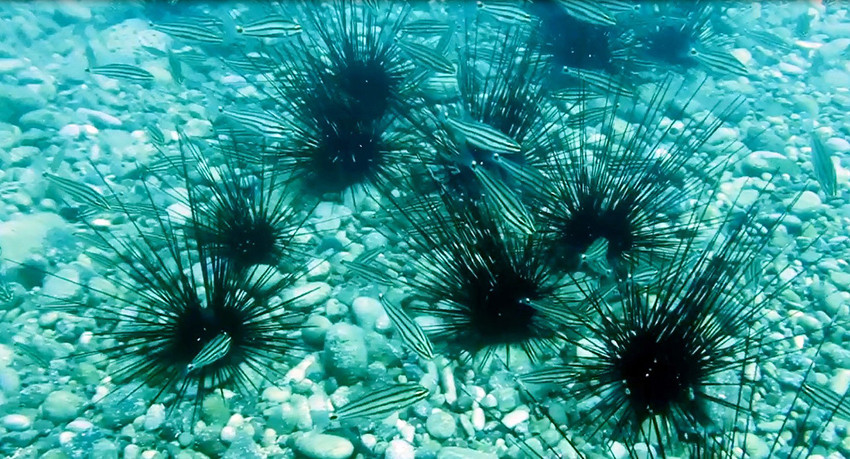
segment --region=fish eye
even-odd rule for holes
[[[698,54],[698,50],[697,52],[696,48],[692,48],[689,50],[689,54],[692,56],[696,56]]]

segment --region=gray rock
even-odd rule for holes
[[[32,420],[25,415],[21,414],[7,414],[2,419],[2,426],[7,429],[13,431],[23,431],[29,429],[32,424]]]
[[[76,418],[82,410],[85,401],[83,398],[73,393],[63,390],[59,390],[49,393],[42,405],[42,414],[45,419],[58,423],[68,422]]]
[[[0,248],[2,248],[3,256],[9,259],[21,262],[25,260],[30,253],[42,252],[42,244],[45,236],[52,228],[68,226],[60,215],[46,212],[38,212],[31,214],[24,214],[18,215],[12,220],[0,222]]]
[[[456,433],[456,423],[454,417],[450,414],[438,409],[436,409],[431,412],[426,421],[426,429],[432,437],[443,440],[450,438]]]
[[[290,304],[293,309],[308,309],[325,302],[330,298],[331,292],[331,286],[324,282],[310,282],[290,288],[284,293],[283,298],[287,300],[293,300]]]
[[[802,192],[798,200],[794,205],[792,211],[799,216],[810,216],[820,210],[823,205],[821,200],[817,193],[807,190]]]
[[[353,445],[348,439],[333,435],[314,433],[307,433],[296,440],[294,446],[296,451],[307,458],[312,459],[348,459],[353,455],[354,451]]]
[[[0,84],[0,106],[4,107],[0,116],[0,121],[17,122],[22,115],[28,112],[44,107],[47,103],[46,99],[31,89],[20,86],[8,84]]]
[[[383,247],[387,246],[388,242],[387,238],[382,234],[376,231],[372,231],[364,236],[362,239],[362,242],[366,250],[372,250]]]
[[[306,320],[302,329],[302,337],[307,344],[318,347],[322,347],[324,343],[325,337],[328,330],[331,326],[332,322],[324,316],[318,315],[313,315]]]
[[[437,455],[437,459],[498,459],[498,455],[491,452],[483,452],[461,447],[445,447],[440,449]]]
[[[786,173],[796,177],[800,172],[800,168],[797,164],[780,153],[762,150],[750,153],[740,164],[741,173],[748,176],[755,177],[759,177],[764,173],[772,174],[776,173],[781,174]]]
[[[118,447],[111,439],[100,439],[93,444],[91,455],[91,459],[118,459],[119,455]]]
[[[61,269],[55,276],[48,276],[45,280],[43,287],[43,292],[47,297],[61,299],[67,298],[68,299],[74,298],[81,289],[80,284],[80,276],[78,271],[70,267]]]
[[[344,323],[339,323],[330,327],[325,338],[323,359],[326,371],[337,378],[340,383],[349,385],[355,383],[366,374],[368,362],[368,354],[362,330],[358,327]]]
[[[369,297],[358,297],[353,300],[351,308],[356,323],[365,330],[373,330],[378,319],[384,312],[383,307],[379,300]]]

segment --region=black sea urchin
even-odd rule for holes
[[[703,246],[696,235],[682,242],[655,282],[643,288],[633,288],[633,283],[621,282],[621,301],[613,304],[597,296],[587,296],[592,312],[581,319],[584,325],[576,328],[583,338],[575,343],[581,349],[576,359],[559,367],[532,372],[523,378],[527,383],[576,383],[569,393],[579,400],[588,400],[593,411],[586,424],[595,433],[601,433],[606,426],[612,429],[610,439],[626,442],[630,449],[638,442],[644,443],[661,457],[677,454],[680,441],[692,443],[703,437],[713,436],[720,416],[739,412],[749,401],[738,399],[738,394],[729,395],[725,389],[742,390],[744,369],[760,360],[757,343],[764,341],[766,329],[761,323],[765,308],[790,282],[777,274],[767,277],[761,272],[763,264],[775,263],[780,250],[767,249],[777,225],[776,220],[767,227],[756,224],[756,205],[748,207],[743,222],[733,222],[728,213],[723,226]]]
[[[315,193],[342,191],[353,185],[381,184],[391,176],[394,169],[402,166],[407,158],[410,138],[401,126],[417,103],[415,66],[403,56],[395,38],[407,15],[407,8],[382,8],[379,12],[353,1],[342,0],[327,4],[308,2],[292,10],[303,13],[305,19],[304,32],[275,50],[274,55],[282,70],[270,81],[272,98],[286,116],[289,138],[277,145],[274,154],[293,176],[304,181],[308,190]]]
[[[510,349],[517,348],[536,361],[546,352],[558,352],[572,304],[571,283],[554,273],[547,263],[536,236],[526,234],[518,235],[503,229],[501,223],[478,208],[460,206],[448,199],[441,203],[420,197],[416,210],[401,210],[411,222],[410,239],[418,257],[413,263],[415,276],[401,278],[401,283],[411,289],[414,302],[410,308],[437,321],[423,327],[439,350],[453,355],[468,354],[483,365],[495,353],[502,350],[510,356]]]
[[[202,153],[200,146],[180,133],[181,161],[189,161],[196,165],[201,183],[197,187],[189,175],[184,177],[188,188],[192,188],[185,203],[194,215],[187,230],[194,232],[193,236],[197,241],[229,260],[234,269],[243,270],[259,264],[285,267],[296,262],[307,250],[297,237],[309,214],[305,199],[297,199],[279,171],[257,160],[263,158],[264,146],[243,144],[222,134],[216,146]]]
[[[205,396],[216,390],[231,389],[243,393],[253,392],[265,381],[281,376],[279,365],[293,357],[298,347],[292,334],[299,329],[301,317],[287,309],[290,300],[273,299],[276,293],[292,284],[305,270],[293,267],[284,273],[274,266],[259,265],[249,269],[240,266],[219,246],[196,236],[207,234],[203,206],[192,184],[178,181],[178,187],[188,190],[188,200],[172,200],[174,204],[188,205],[188,212],[179,212],[161,202],[169,193],[157,194],[146,180],[141,186],[142,200],[150,210],[137,212],[145,207],[132,203],[132,198],[124,197],[104,211],[115,222],[123,222],[106,230],[87,222],[87,241],[94,245],[88,253],[105,272],[104,276],[113,288],[88,286],[102,300],[86,313],[98,320],[101,330],[96,334],[94,355],[104,355],[109,363],[107,371],[114,382],[129,384],[134,392],[148,385],[156,390],[153,401],[167,401],[174,396],[172,411],[184,400],[191,399],[193,421]],[[185,153],[176,165],[182,169],[177,175],[187,180],[195,164]],[[149,175],[151,181],[161,180]]]
[[[686,93],[682,86],[674,90],[669,80],[656,88],[645,102],[616,97],[601,108],[609,110],[599,126],[582,118],[575,129],[569,128],[571,114],[566,116],[550,138],[547,175],[551,177],[542,205],[536,210],[540,230],[551,242],[551,250],[555,263],[567,269],[574,267],[582,254],[599,238],[607,241],[607,260],[622,274],[638,262],[668,259],[679,243],[679,237],[693,231],[693,220],[682,211],[704,196],[717,180],[715,172],[729,160],[732,151],[721,150],[711,155],[700,153],[702,148],[737,104],[718,103],[705,115],[689,119],[683,116],[693,99],[676,101],[678,109],[672,102]]]

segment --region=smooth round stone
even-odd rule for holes
[[[12,395],[20,390],[20,378],[17,372],[13,368],[5,367],[0,367],[0,392],[8,395]]]
[[[42,405],[42,414],[45,419],[58,423],[68,422],[76,418],[83,408],[84,400],[79,396],[73,393],[63,390],[60,390],[49,393]]]
[[[374,330],[377,319],[384,313],[383,308],[379,300],[369,297],[356,297],[352,303],[352,312],[356,323],[365,330]]]
[[[795,177],[800,171],[800,167],[793,161],[786,157],[782,154],[777,152],[761,150],[750,153],[741,163],[740,167],[743,174],[753,177],[761,177],[764,173],[772,174],[776,173],[781,174],[786,173]]]
[[[312,281],[323,280],[327,278],[330,273],[331,269],[331,264],[326,260],[314,260],[308,264],[309,268],[307,275],[307,280]]]
[[[328,318],[320,315],[313,315],[306,320],[302,329],[302,337],[307,344],[318,347],[323,346],[326,334],[332,323]]]
[[[24,431],[30,428],[32,422],[27,416],[20,414],[10,414],[3,417],[2,422],[2,426],[9,430],[14,431]]]
[[[415,459],[415,448],[405,440],[397,439],[391,441],[385,452],[385,459]]]
[[[793,212],[799,215],[810,215],[818,211],[822,206],[822,202],[819,196],[814,192],[807,190],[800,194],[798,201],[793,205]]]
[[[362,242],[366,249],[367,250],[372,250],[387,246],[388,242],[387,238],[382,234],[376,231],[372,231],[362,238]]]
[[[845,152],[850,151],[850,142],[843,138],[837,137],[832,137],[825,142],[825,146],[835,152]]]
[[[522,423],[529,419],[529,412],[524,409],[518,409],[505,415],[502,420],[502,424],[507,428],[512,429]]]
[[[436,409],[431,412],[426,421],[426,428],[431,436],[437,439],[447,439],[452,437],[456,431],[456,423],[454,417],[450,414],[438,409]]]
[[[476,451],[472,449],[460,447],[442,447],[437,454],[437,459],[498,459],[498,455],[496,453]]]
[[[353,445],[349,440],[335,435],[312,433],[308,433],[297,439],[294,446],[296,451],[308,459],[348,459],[353,455],[354,449]]]
[[[150,431],[155,431],[161,427],[165,420],[165,407],[161,404],[155,404],[150,406],[145,416],[144,425],[145,430]]]
[[[330,298],[331,292],[331,286],[324,282],[309,282],[302,285],[290,288],[283,298],[292,299],[291,306],[294,309],[308,309],[326,301]]]
[[[330,327],[325,337],[323,358],[326,371],[337,378],[342,384],[352,384],[365,376],[368,364],[368,354],[363,332],[359,327],[344,323],[338,323]]]
[[[292,393],[291,389],[288,387],[283,388],[279,387],[272,386],[265,389],[262,394],[262,399],[270,402],[277,403],[282,403],[288,400]]]

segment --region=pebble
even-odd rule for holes
[[[518,409],[505,415],[502,419],[502,424],[509,429],[512,429],[517,426],[529,419],[529,412],[525,409]]]
[[[379,300],[369,297],[358,297],[353,300],[351,308],[356,323],[365,330],[374,330],[377,319],[383,314],[385,314],[382,306]]]
[[[328,318],[320,315],[313,315],[306,320],[301,331],[302,337],[307,344],[318,347],[323,347],[326,334],[332,323]]]
[[[366,235],[362,238],[362,242],[366,249],[367,250],[372,250],[384,247],[386,247],[388,243],[388,239],[382,234],[376,231],[372,231]]]
[[[16,58],[2,58],[0,61],[0,73],[6,74],[7,73],[11,73],[24,68],[28,65],[24,59]]]
[[[833,284],[837,287],[844,290],[850,290],[850,273],[843,271],[830,271],[830,279]]]
[[[761,436],[751,433],[747,433],[744,440],[747,457],[755,459],[760,459],[769,457],[770,453],[770,448]]]
[[[314,260],[308,264],[309,268],[307,275],[307,281],[320,281],[326,279],[330,273],[331,269],[331,264],[326,260]]]
[[[818,211],[822,206],[821,200],[817,193],[807,190],[801,193],[798,200],[793,207],[793,212],[801,216],[810,216]]]
[[[270,386],[265,389],[262,394],[262,399],[269,402],[278,403],[282,403],[288,401],[292,393],[291,388],[287,387],[282,387]]]
[[[354,454],[354,445],[348,440],[338,436],[326,434],[312,433],[308,433],[296,439],[294,447],[296,451],[300,454],[309,459],[348,459]]]
[[[337,323],[329,328],[325,337],[323,359],[326,371],[337,378],[341,384],[352,384],[365,376],[368,363],[368,354],[363,332],[360,328],[346,323]]]
[[[207,138],[212,136],[214,132],[212,124],[210,121],[201,119],[194,118],[187,121],[183,127],[183,131],[188,137],[197,138]]]
[[[94,427],[93,423],[85,419],[79,419],[79,418],[70,422],[66,427],[67,430],[72,432],[79,433],[87,431],[93,429]]]
[[[450,414],[438,409],[434,409],[428,417],[426,421],[426,428],[429,434],[434,438],[444,440],[452,437],[456,431],[456,423],[454,417]]]
[[[775,173],[782,174],[786,173],[793,176],[797,176],[800,172],[800,168],[797,164],[780,153],[771,151],[759,150],[751,153],[741,162],[740,169],[743,174],[752,177],[761,177],[764,173],[773,174]]]
[[[825,142],[825,146],[835,152],[843,153],[849,151],[850,151],[850,142],[843,138],[839,137],[832,137]]]
[[[307,283],[287,289],[289,290],[283,295],[284,299],[290,299],[293,301],[290,304],[293,309],[309,309],[328,300],[331,294],[331,286],[324,282],[307,282]]]
[[[442,447],[437,454],[437,459],[498,459],[497,453],[476,451],[472,449],[461,447]]]
[[[100,128],[120,127],[123,123],[119,118],[104,112],[81,107],[77,109],[76,113],[79,115],[84,117],[94,125]]]
[[[829,387],[837,394],[844,394],[850,386],[850,369],[837,369],[834,375],[829,382]]]
[[[3,427],[9,430],[14,431],[24,431],[30,428],[32,422],[27,416],[20,414],[9,414],[3,417],[2,422]]]
[[[59,390],[50,393],[44,401],[42,405],[42,415],[48,420],[58,423],[62,423],[70,421],[74,419],[78,416],[82,409],[84,401],[81,397],[73,393],[63,390]]]
[[[148,431],[155,431],[161,427],[165,420],[165,407],[161,404],[153,404],[148,409],[144,421],[144,428]]]
[[[415,459],[415,448],[405,440],[397,439],[391,441],[385,452],[385,459]]]

